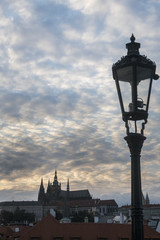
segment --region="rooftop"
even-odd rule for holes
[[[67,240],[73,239],[80,240],[96,240],[100,239],[115,240],[126,239],[130,240],[131,238],[131,226],[130,224],[126,224],[92,223],[60,223],[50,214],[45,217],[38,223],[19,238],[19,240],[26,240],[35,239],[48,240],[52,239]],[[147,239],[153,239],[160,240],[160,234],[151,228],[147,226],[144,226],[144,231],[146,240]]]

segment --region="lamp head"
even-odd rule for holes
[[[147,122],[150,97],[152,85],[152,80],[154,79],[156,80],[160,77],[155,73],[156,69],[156,64],[145,56],[139,54],[140,43],[135,42],[135,38],[133,34],[130,38],[131,42],[126,44],[126,47],[128,51],[126,56],[123,57],[112,66],[113,75],[116,85],[122,113],[122,119],[126,122],[126,126],[128,126],[128,121],[134,121],[135,123],[138,121],[142,121],[145,123]]]

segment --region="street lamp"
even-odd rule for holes
[[[130,38],[131,42],[126,44],[126,48],[128,49],[127,55],[123,57],[112,66],[113,76],[116,84],[118,95],[119,100],[122,113],[122,118],[125,123],[127,135],[124,139],[125,139],[129,147],[131,155],[131,199],[132,233],[132,240],[144,240],[143,221],[142,197],[141,182],[140,157],[141,151],[144,141],[147,138],[143,135],[145,126],[147,122],[149,103],[150,99],[152,84],[153,79],[156,80],[160,77],[155,73],[156,69],[156,64],[145,56],[140,55],[139,51],[140,43],[135,42],[135,38],[133,34]]]

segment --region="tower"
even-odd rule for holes
[[[147,192],[146,194],[146,205],[149,205],[150,203],[149,197]]]
[[[144,192],[141,192],[142,196],[142,205],[145,205],[146,203],[143,193]]]
[[[45,193],[50,194],[51,190],[51,184],[49,179],[48,181],[47,192]]]
[[[51,196],[50,200],[58,200],[60,192],[61,192],[61,185],[58,181],[57,175],[57,171],[55,169],[55,174],[54,178],[53,185],[51,185],[51,195],[49,196]]]
[[[38,202],[44,203],[45,201],[45,192],[43,184],[43,179],[42,177],[41,182],[38,195]]]
[[[55,170],[55,174],[53,184],[55,186],[59,185],[58,184],[57,171],[58,170]]]
[[[69,183],[69,179],[68,177],[67,184],[67,189],[66,196],[66,200],[69,201],[70,197],[70,188]]]
[[[64,200],[64,217],[68,217],[67,218],[69,217],[70,209],[69,205],[70,195],[69,197],[70,193],[69,180],[69,179],[68,177],[67,184],[67,189]]]
[[[70,190],[69,182],[69,178],[68,177],[67,184],[67,192],[71,191]]]

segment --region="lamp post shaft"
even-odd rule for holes
[[[147,122],[148,116],[148,111],[150,99],[152,84],[152,79],[156,80],[160,77],[156,73],[156,64],[145,56],[139,53],[140,43],[135,42],[135,38],[133,34],[130,38],[131,42],[126,44],[126,48],[128,49],[127,55],[123,57],[115,63],[114,63],[112,67],[113,77],[115,81],[119,100],[122,114],[122,118],[125,124],[127,135],[124,139],[125,139],[129,147],[131,155],[131,201],[132,209],[131,207],[132,219],[132,240],[144,240],[143,219],[142,199],[141,180],[141,173],[140,164],[141,150],[145,139],[147,138],[143,136],[144,129]],[[134,122],[134,133],[132,128],[130,128],[130,122]],[[147,89],[146,93],[144,93],[144,89]],[[124,92],[124,83],[126,87]],[[129,97],[128,92],[132,95]],[[146,83],[146,87],[142,84]],[[139,124],[137,129],[137,123]],[[127,100],[127,95],[129,98]]]
[[[131,155],[131,201],[132,209],[131,207],[132,227],[132,240],[144,240],[143,218],[142,199],[141,181],[141,177],[140,160],[141,155],[140,155],[144,140],[147,138],[142,135],[143,134],[135,133],[131,133],[123,139],[127,140],[126,141],[129,147]]]

